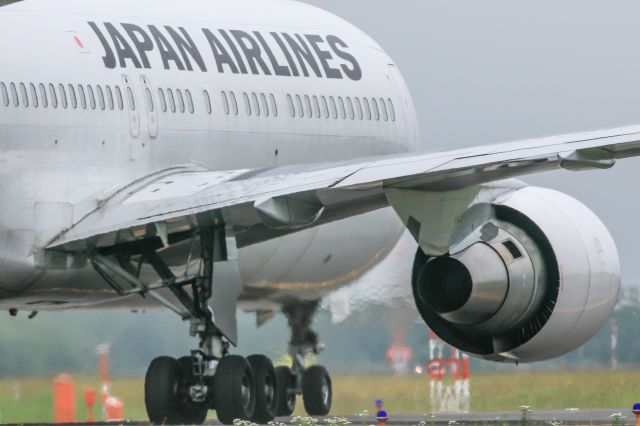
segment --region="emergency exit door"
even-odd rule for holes
[[[146,104],[146,108],[148,120],[148,131],[150,139],[156,139],[158,135],[158,123],[157,106],[154,97],[154,92],[150,83],[149,79],[145,76],[141,76],[141,82]]]
[[[131,137],[135,139],[139,138],[140,134],[140,123],[137,103],[135,93],[131,80],[127,75],[123,75],[122,80],[124,84],[125,92],[124,96],[125,98],[125,102],[128,108],[129,114],[130,131]]]

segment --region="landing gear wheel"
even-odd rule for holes
[[[185,356],[178,359],[178,363],[180,367],[182,375],[182,380],[181,387],[184,394],[182,397],[182,402],[179,407],[179,410],[181,414],[181,423],[189,425],[200,425],[204,423],[207,417],[208,411],[207,403],[198,403],[194,402],[189,399],[188,390],[190,386],[196,384],[196,379],[193,373],[193,362],[191,356]]]
[[[332,402],[332,386],[331,379],[327,371],[324,367],[316,365],[305,370],[303,378],[303,399],[306,412],[311,416],[323,416],[328,414],[331,408]]]
[[[160,357],[153,360],[148,369],[145,378],[145,406],[151,423],[156,424],[174,424],[182,422],[178,390],[181,379],[181,374],[180,367],[176,359],[169,357]]]
[[[214,379],[214,391],[215,405],[219,421],[224,424],[232,424],[235,419],[248,420],[253,416],[256,402],[255,395],[255,383],[253,371],[246,359],[240,356],[230,355],[221,359],[217,367]]]
[[[259,424],[266,424],[275,418],[277,406],[277,383],[276,372],[270,359],[263,355],[253,355],[246,358],[253,370],[255,379],[255,388],[256,402],[254,414],[250,420]]]
[[[291,416],[295,410],[296,402],[296,395],[294,391],[296,385],[294,377],[290,368],[285,366],[280,366],[275,368],[277,387],[277,403],[276,416],[280,417],[285,416]]]

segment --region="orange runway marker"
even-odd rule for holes
[[[92,388],[87,388],[84,395],[85,399],[85,403],[87,408],[87,422],[94,422],[94,415],[93,408],[95,403],[96,395],[96,390]]]
[[[61,374],[53,381],[54,393],[54,423],[72,423],[76,421],[76,392],[75,383],[71,376],[67,374]]]

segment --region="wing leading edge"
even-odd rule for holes
[[[248,245],[301,229],[360,214],[387,206],[384,190],[388,188],[448,190],[555,169],[577,170],[612,167],[617,159],[640,155],[640,125],[571,134],[437,153],[416,153],[330,163],[287,166],[258,170],[242,170],[219,172],[197,171],[183,166],[158,173],[125,186],[113,194],[96,197],[96,207],[71,227],[60,234],[47,246],[49,250],[75,252],[112,246],[156,236],[166,243],[174,236],[197,228],[203,220],[223,220],[225,224],[234,228],[240,245]]]

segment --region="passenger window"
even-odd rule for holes
[[[290,94],[287,94],[287,100],[291,117],[294,118],[295,118],[296,114],[294,105],[293,100]]]
[[[190,91],[191,90],[186,89],[185,92],[186,97],[187,101],[187,106],[189,113],[193,114],[195,111],[195,107],[193,101],[192,95]]]
[[[145,94],[148,110],[151,112],[153,112],[155,108],[151,92],[149,88],[147,87],[145,87]]]
[[[338,97],[338,104],[339,108],[340,116],[342,119],[346,119],[346,113],[344,101],[342,97]]]
[[[180,89],[176,89],[176,95],[178,110],[182,113],[186,112],[185,111],[185,102],[184,97],[181,90]]]
[[[388,105],[388,109],[390,114],[391,120],[395,122],[396,120],[395,107],[394,109],[393,101],[389,98],[387,101]]]
[[[30,85],[31,103],[33,107],[38,108],[39,104],[39,102],[36,88],[34,84],[32,83],[30,83]]]
[[[81,107],[84,109],[86,109],[87,105],[87,103],[84,89],[82,85],[78,85],[77,87],[78,91],[77,92]]]
[[[172,113],[176,113],[176,103],[173,92],[171,89],[167,89],[167,95],[169,103],[169,106]]]
[[[388,121],[388,114],[385,102],[383,98],[380,98],[379,103],[383,120],[386,121]]]
[[[355,103],[357,116],[359,120],[363,120],[363,111],[360,99],[361,98],[357,97],[355,99]]]
[[[162,112],[167,112],[167,103],[163,89],[159,88],[158,89],[158,95],[161,108]]]
[[[90,85],[88,85],[87,88],[87,92],[91,109],[94,110],[96,109],[96,101],[94,91],[93,92],[93,87]]]
[[[269,115],[269,107],[266,96],[263,92],[262,94],[261,92],[260,97],[262,108],[263,113],[267,118]]]
[[[7,88],[5,83],[4,82],[0,82],[0,91],[2,98],[3,104],[6,108],[7,107],[9,106],[9,97]]]
[[[272,94],[270,94],[270,98],[272,114],[275,117],[279,116],[278,115],[278,111],[277,102],[275,96]]]
[[[329,99],[331,111],[331,116],[335,119],[339,118],[338,117],[338,114],[336,105],[335,98],[332,96],[330,96]]]
[[[322,105],[322,109],[324,117],[328,119],[329,117],[329,111],[326,97],[325,96],[321,96]]]
[[[64,85],[60,83],[58,87],[59,91],[61,105],[63,109],[67,109],[68,107],[68,101]]]
[[[239,111],[237,99],[235,94],[232,90],[230,93],[231,108],[234,115],[237,116],[239,113]]]
[[[25,85],[24,83],[20,83],[20,88],[22,103],[24,107],[29,107],[29,103],[27,90]]]
[[[113,95],[113,92],[110,86],[108,84],[106,87],[107,100],[108,106],[110,110],[114,110],[115,107]]]
[[[355,114],[353,104],[351,97],[346,97],[348,113],[350,119],[353,120],[355,119]]]
[[[10,88],[14,106],[17,107],[19,106],[19,99],[16,86],[13,82],[10,84]]]
[[[304,97],[306,113],[307,117],[311,118],[313,115],[310,98],[308,97],[310,96],[306,95]]]
[[[123,111],[124,107],[124,101],[122,92],[119,86],[115,86],[115,95],[118,108],[121,111]]]
[[[98,102],[101,110],[105,110],[105,103],[104,92],[101,86],[99,85],[98,84],[96,88],[97,92]]]
[[[222,91],[221,90],[221,94],[223,106],[224,111],[226,115],[229,115],[230,113],[228,98],[227,97],[226,92]]]
[[[76,110],[78,106],[78,101],[76,96],[76,92],[73,85],[69,84],[68,89],[71,107]]]
[[[380,120],[380,113],[377,101],[375,98],[372,98],[373,112],[374,112],[375,120],[378,121]]]
[[[211,100],[209,94],[207,90],[205,90],[203,91],[205,103],[205,108],[208,114],[210,114],[212,113],[212,109]]]
[[[132,88],[128,86],[127,89],[127,96],[129,109],[132,111],[135,111],[136,109],[135,99],[134,94]]]
[[[55,110],[58,106],[58,102],[56,94],[55,87],[51,82],[48,87],[49,87],[49,93],[51,105]]]
[[[321,116],[320,106],[319,104],[318,97],[314,95],[312,98],[313,102],[313,108],[314,114],[316,118],[320,118]]]
[[[254,92],[252,92],[252,96],[253,108],[254,111],[256,116],[260,116],[261,114],[259,102],[257,94]]]
[[[47,108],[48,106],[47,93],[45,85],[41,83],[38,85],[40,97],[40,101],[43,108]]]
[[[251,106],[248,94],[245,92],[243,92],[243,96],[245,108],[245,111],[248,117],[252,115]]]
[[[364,108],[367,120],[371,120],[372,117],[371,112],[370,104],[369,103],[368,98],[363,98]]]
[[[299,117],[302,118],[304,117],[304,110],[302,102],[302,99],[300,95],[296,95],[296,109],[297,107]]]

